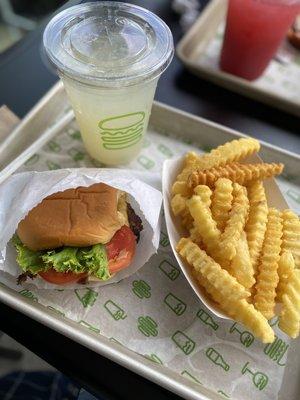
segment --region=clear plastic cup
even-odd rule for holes
[[[91,156],[104,164],[113,165],[128,163],[139,153],[147,126],[158,78],[171,62],[174,51],[172,35],[169,28],[161,19],[151,12],[138,6],[119,2],[101,1],[93,3],[87,3],[69,8],[56,15],[48,24],[44,32],[43,41],[48,58],[56,68],[63,82],[80,128],[85,146]]]

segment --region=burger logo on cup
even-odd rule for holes
[[[118,150],[126,148],[134,145],[141,140],[144,128],[145,112],[136,112],[134,113],[126,114],[118,116],[107,118],[99,122],[98,127],[99,125],[103,147],[108,150]]]

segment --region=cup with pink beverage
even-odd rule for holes
[[[223,71],[236,75],[249,80],[253,80],[259,77],[264,71],[285,37],[288,30],[292,24],[300,10],[300,0],[228,0],[228,7],[227,20],[220,63],[220,66]]]

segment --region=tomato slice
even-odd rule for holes
[[[61,285],[76,282],[86,277],[87,275],[86,273],[82,273],[78,274],[70,272],[64,273],[55,271],[54,269],[51,269],[45,272],[40,272],[39,275],[45,280],[50,283]]]
[[[136,239],[134,234],[130,228],[124,225],[121,229],[117,231],[111,240],[106,246],[107,254],[109,262],[109,270],[112,274],[117,272],[129,266],[135,253],[136,245]]]

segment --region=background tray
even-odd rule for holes
[[[164,366],[157,364],[157,359],[149,360],[110,339],[109,332],[100,326],[101,334],[97,332],[98,326],[84,326],[69,319],[66,303],[64,306],[65,316],[62,315],[62,308],[57,310],[39,303],[43,301],[42,294],[38,293],[38,303],[34,290],[30,294],[19,288],[11,289],[6,286],[0,286],[0,298],[3,302],[116,362],[176,393],[187,399],[219,399],[224,398],[194,381],[193,366],[174,370],[166,361]],[[0,159],[4,168],[0,176],[0,180],[27,162],[21,169],[36,169],[41,170],[62,167],[95,166],[94,162],[83,152],[74,121],[69,122],[69,116],[64,126],[61,121],[69,114],[69,107],[62,87],[58,85],[42,100],[16,130],[11,138],[4,142],[1,148],[4,156]],[[148,134],[141,155],[130,167],[154,171],[160,171],[163,160],[190,148],[191,142],[200,149],[205,150],[241,136],[239,133],[172,108],[154,103]],[[300,184],[299,177],[292,174],[299,168],[299,157],[264,143],[261,156],[266,160],[279,161],[286,163],[285,177],[289,181],[281,181],[280,185],[287,196],[291,207],[296,207],[300,201]],[[182,276],[174,280],[168,278],[159,268],[160,263],[166,258],[173,263],[164,226],[162,226],[161,248],[157,257],[157,269],[165,291],[174,291],[183,295],[187,289],[190,296],[187,300],[188,312],[196,314],[199,308],[204,308],[195,297]],[[300,393],[298,374],[300,370],[299,341],[294,341],[290,345],[280,399],[297,399]],[[51,158],[56,145],[45,143],[57,134],[54,143],[61,144],[65,142],[70,143],[69,138],[75,139],[68,150],[76,148],[77,152],[71,151],[61,155],[60,165],[55,164]],[[150,306],[143,302],[143,312],[154,314],[154,318],[163,319],[166,311],[159,303]],[[118,284],[123,295],[131,293],[133,277]],[[193,334],[201,344],[201,335],[211,333],[202,331],[201,326],[193,315],[194,323]],[[151,272],[146,264],[137,278],[145,277],[151,282]],[[186,328],[175,315],[171,329],[177,328],[182,330]],[[151,155],[155,150],[161,153],[158,163],[152,160]],[[47,121],[48,130],[44,131],[46,117],[52,114],[56,120]],[[154,348],[159,349],[159,337],[152,341]],[[232,322],[222,324],[222,329],[228,330]],[[27,141],[20,142],[19,138],[26,133]],[[54,109],[64,111],[64,115],[55,114]],[[145,354],[143,343],[138,353]],[[52,129],[62,124],[62,130]],[[12,156],[16,158],[10,163]],[[224,392],[223,388],[219,388],[220,392]],[[265,347],[261,344],[262,352]],[[105,295],[104,290],[100,296]]]
[[[177,46],[177,54],[182,61],[193,73],[228,89],[239,93],[290,113],[300,116],[300,52],[287,45],[286,51],[288,51],[291,61],[287,63],[283,63],[273,59],[264,74],[258,79],[252,82],[221,71],[218,66],[220,52],[222,44],[227,4],[226,0],[211,0],[196,22],[183,38]]]

